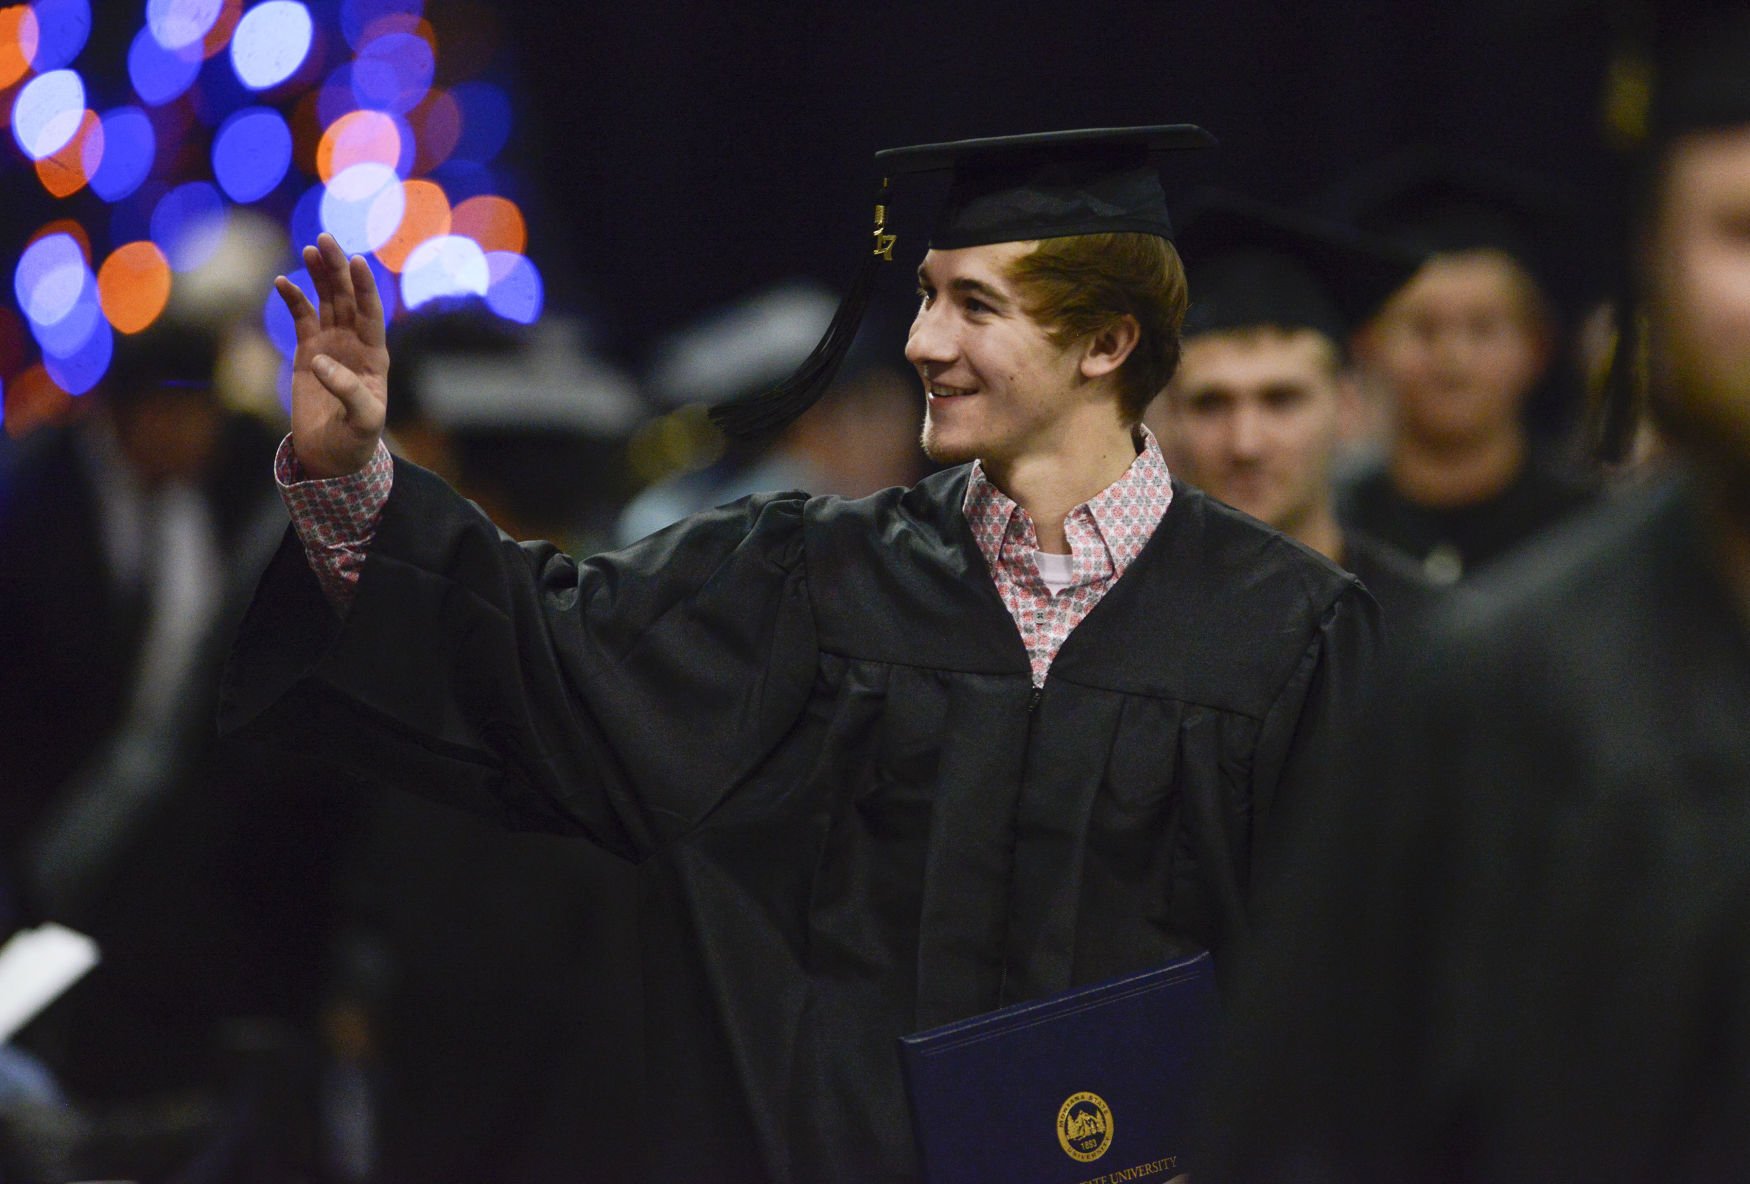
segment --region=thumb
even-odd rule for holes
[[[312,371],[323,386],[344,405],[348,418],[369,423],[376,410],[366,389],[357,374],[344,365],[327,356],[319,354],[312,359]]]

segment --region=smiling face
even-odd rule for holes
[[[1331,468],[1337,444],[1344,395],[1333,345],[1315,330],[1262,328],[1241,332],[1214,332],[1186,341],[1178,371],[1153,417],[1173,469],[1211,495],[1291,535],[1329,505]]]
[[[905,355],[924,383],[926,404],[922,441],[926,453],[938,463],[953,464],[977,458],[998,466],[1063,449],[1096,399],[1116,407],[1112,392],[1085,381],[1081,369],[1083,347],[1058,345],[1025,309],[1009,270],[1013,262],[1033,249],[1031,243],[1005,243],[929,252],[919,269],[920,306],[909,333]]]
[[[1529,278],[1512,259],[1495,251],[1473,251],[1435,257],[1392,299],[1359,343],[1363,359],[1394,394],[1399,433],[1429,447],[1472,444],[1517,431],[1520,406],[1542,374],[1549,355],[1548,339]]]
[[[1644,264],[1648,290],[1647,306],[1653,344],[1654,405],[1664,425],[1685,445],[1740,482],[1750,478],[1750,128],[1742,128],[1691,135],[1675,143],[1666,159],[1660,200]]]

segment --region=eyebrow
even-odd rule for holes
[[[983,281],[968,277],[957,277],[948,285],[951,290],[958,293],[970,293],[985,297],[990,303],[1006,306],[1011,303],[1010,297],[998,289]],[[920,287],[930,283],[925,268],[920,266],[917,273],[917,279]]]

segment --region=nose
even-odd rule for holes
[[[1245,404],[1236,409],[1232,421],[1231,450],[1235,460],[1250,461],[1257,459],[1263,453],[1266,430],[1262,415],[1257,408],[1249,404]]]
[[[909,331],[905,348],[905,356],[908,362],[920,369],[930,366],[945,366],[952,363],[957,355],[953,334],[938,304],[920,306]]]

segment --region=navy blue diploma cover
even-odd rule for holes
[[[1184,1159],[1199,1093],[1199,1072],[1217,1026],[1217,1008],[1210,956],[1206,952],[1161,968],[1004,1009],[899,1039],[924,1181],[936,1184],[1000,1181],[1004,1184],[1165,1184],[1189,1169]]]

